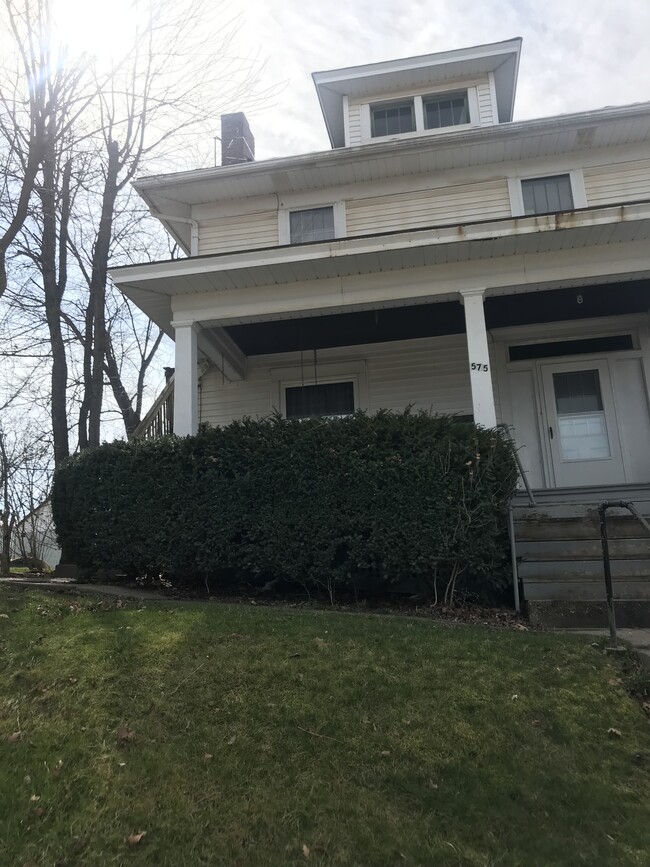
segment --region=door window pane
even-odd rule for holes
[[[562,459],[568,461],[601,460],[610,457],[610,450],[598,370],[586,370],[553,374],[553,379]]]
[[[524,180],[521,183],[524,207],[525,215],[549,213],[572,210],[574,207],[569,174],[549,177]]]
[[[285,388],[286,408],[286,418],[305,418],[313,416],[336,416],[353,414],[355,410],[354,401],[354,382],[329,383]]]

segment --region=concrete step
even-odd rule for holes
[[[600,525],[597,515],[576,516],[556,518],[542,515],[515,518],[515,532],[518,545],[530,541],[594,540],[600,542]],[[607,521],[608,537],[613,540],[626,538],[639,539],[650,536],[637,519],[631,516],[612,517],[608,512]]]
[[[535,600],[528,603],[528,615],[532,625],[547,628],[604,628],[608,626],[607,609],[604,601]],[[624,628],[650,628],[650,600],[626,600],[615,603],[615,615],[617,627]]]
[[[535,579],[529,579],[525,581],[525,597],[528,602],[543,600],[600,601],[606,598],[605,582],[603,578],[588,580],[578,578],[569,577],[562,579],[553,580]],[[614,597],[617,601],[628,600],[650,600],[650,579],[614,579],[613,584]]]
[[[557,561],[590,560],[598,561],[602,564],[602,547],[600,538],[594,539],[583,539],[517,540],[517,555],[521,562],[536,561]],[[642,538],[617,538],[609,540],[609,552],[611,560],[625,560],[629,559],[642,560],[650,559],[650,535]]]

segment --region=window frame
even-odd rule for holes
[[[280,246],[289,245],[327,243],[337,239],[346,237],[346,222],[345,201],[339,201],[333,202],[331,200],[324,202],[311,202],[307,204],[299,204],[282,207],[278,209],[278,233]],[[322,209],[325,208],[333,208],[334,238],[316,241],[291,242],[290,214],[296,212]]]
[[[427,132],[448,129],[460,129],[465,128],[471,125],[471,112],[468,88],[458,90],[450,91],[443,93],[437,93],[422,95],[423,119],[423,127]],[[427,113],[426,111],[426,102],[440,102],[446,99],[451,99],[464,96],[468,119],[465,123],[453,124],[442,126],[427,127],[426,122]]]
[[[368,410],[368,393],[366,361],[336,363],[318,362],[315,377],[311,354],[305,351],[304,364],[287,368],[279,368],[270,370],[271,407],[273,411],[279,411],[282,417],[286,419],[286,388],[332,383],[352,382],[354,397],[354,412]]]
[[[405,97],[392,100],[382,100],[369,104],[370,116],[370,134],[372,139],[383,139],[397,136],[410,135],[418,130],[418,119],[415,106],[415,97]],[[375,125],[374,114],[376,110],[387,110],[393,107],[400,107],[410,105],[411,109],[413,124],[413,129],[404,132],[392,133],[387,133],[380,135],[375,135],[373,130]]]
[[[287,391],[290,389],[297,389],[323,386],[328,385],[352,385],[352,392],[353,408],[351,413],[335,413],[319,414],[300,416],[293,416],[292,420],[301,420],[311,418],[343,418],[348,417],[357,411],[358,403],[358,394],[357,381],[355,377],[336,377],[332,379],[319,377],[317,381],[292,383],[283,382],[281,387],[282,391],[281,398],[282,414],[284,418],[288,418],[287,413]]]
[[[573,202],[573,210],[588,207],[582,169],[559,169],[555,167],[549,167],[546,171],[508,177],[508,184],[512,217],[532,217],[541,216],[545,214],[526,214],[524,205],[522,181],[531,181],[567,175],[570,181],[570,185]]]
[[[374,142],[396,140],[413,137],[443,134],[452,131],[463,131],[480,125],[480,115],[477,90],[478,84],[469,84],[453,87],[443,86],[438,89],[429,89],[416,93],[405,93],[367,102],[361,104],[361,138],[363,142]],[[412,132],[373,136],[372,131],[372,109],[383,104],[390,105],[413,101],[415,128]],[[440,127],[427,128],[425,124],[424,101],[429,100],[440,100],[447,96],[459,95],[466,94],[469,118],[469,123]]]

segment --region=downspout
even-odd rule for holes
[[[169,215],[157,213],[150,210],[150,214],[154,217],[162,221],[177,222],[188,224],[191,226],[190,249],[190,256],[194,257],[199,255],[199,226],[197,221],[193,219],[175,215]]]

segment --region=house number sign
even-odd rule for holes
[[[471,365],[471,370],[474,370],[484,372],[488,372],[488,364],[485,364],[472,362]]]

